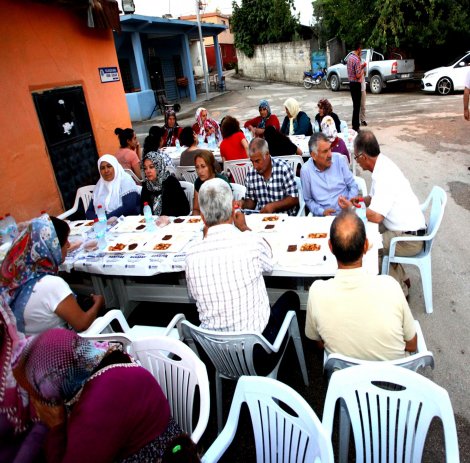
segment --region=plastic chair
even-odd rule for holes
[[[125,172],[129,175],[130,175],[133,180],[139,185],[141,185],[143,181],[143,180],[136,175],[131,169],[124,169]]]
[[[361,192],[363,197],[367,196],[368,194],[367,186],[365,180],[362,178],[355,175],[354,174],[354,179],[358,187]]]
[[[79,205],[79,201],[81,200],[83,204],[84,211],[86,212],[92,199],[95,185],[89,185],[77,189],[75,200],[72,208],[59,215],[58,218],[63,219],[67,218],[73,214],[78,211]]]
[[[179,340],[163,336],[155,336],[150,338],[133,341],[133,350],[136,357],[141,363],[143,367],[150,371],[158,382],[169,402],[172,416],[182,429],[190,435],[192,440],[197,443],[206,429],[209,417],[210,407],[210,394],[208,377],[205,365],[191,349]],[[199,392],[199,410],[197,424],[193,427],[194,404],[197,388]]]
[[[180,184],[184,191],[190,206],[190,215],[191,213],[193,208],[194,196],[194,183],[193,183],[186,181],[180,181]]]
[[[232,176],[235,183],[242,184],[240,185],[245,185],[245,178],[252,164],[249,159],[241,159],[237,160],[225,161],[223,165],[223,169],[227,176]]]
[[[293,171],[295,176],[297,176],[298,168],[300,165],[300,169],[304,163],[302,156],[296,155],[286,155],[284,156],[277,156],[276,159],[280,159],[284,160],[289,163],[289,164]]]
[[[421,206],[421,209],[424,213],[430,205],[430,211],[427,232],[424,236],[405,236],[392,238],[390,244],[389,255],[383,257],[382,266],[382,274],[388,274],[390,263],[410,264],[415,265],[419,268],[422,282],[426,313],[433,313],[432,284],[431,251],[434,239],[440,226],[443,217],[447,199],[446,193],[440,186],[434,186],[426,200]],[[423,241],[424,245],[422,251],[416,255],[411,257],[404,257],[395,255],[396,244],[401,241]]]
[[[329,380],[334,371],[335,371],[357,365],[367,364],[372,365],[376,365],[379,363],[385,363],[405,368],[416,372],[418,369],[430,366],[434,370],[434,360],[433,353],[428,350],[423,335],[419,322],[415,320],[415,324],[418,341],[417,351],[411,355],[400,359],[385,361],[370,361],[362,360],[336,353],[327,354],[325,350],[324,361],[324,372],[328,380]]]
[[[305,384],[308,385],[307,371],[299,329],[296,315],[294,311],[289,311],[286,316],[273,345],[269,342],[260,333],[247,331],[243,332],[221,332],[208,330],[197,327],[186,320],[182,321],[179,326],[180,337],[196,352],[195,340],[202,347],[211,360],[215,367],[218,429],[222,430],[222,378],[236,380],[243,375],[257,376],[253,358],[254,345],[260,345],[267,353],[274,354],[280,353],[279,359],[275,367],[267,376],[272,378],[276,378],[288,342],[283,342],[287,335],[287,340],[292,337]]]
[[[231,183],[230,185],[232,189],[233,197],[234,200],[240,200],[245,197],[246,193],[246,187],[237,183]]]
[[[297,215],[298,216],[305,216],[305,202],[300,177],[295,177],[295,179],[297,187],[299,194],[299,209]]]
[[[288,386],[276,380],[268,378],[243,376],[238,381],[227,422],[223,430],[204,455],[202,459],[203,463],[218,462],[233,440],[238,426],[241,406],[246,403],[249,409],[254,433],[257,458],[257,462],[333,462],[333,452],[330,438],[316,415],[309,405],[302,396]],[[281,408],[281,404],[286,405]]]
[[[356,452],[356,461],[378,462],[397,461],[411,463],[420,462],[426,437],[431,420],[435,417],[440,417],[443,423],[446,457],[447,462],[459,462],[459,453],[456,429],[452,406],[448,394],[445,390],[428,379],[412,371],[392,365],[381,363],[372,365],[359,365],[336,372],[332,375],[326,397],[322,422],[327,431],[332,434],[336,401],[340,399],[345,413],[340,416],[340,442],[343,434],[349,435],[350,424],[353,430]],[[343,462],[347,461],[347,452],[343,452],[338,461]],[[348,419],[341,420],[342,415]]]
[[[194,184],[194,183],[198,177],[197,175],[196,168],[193,166],[176,166],[176,168],[177,178],[181,178],[186,181]]]

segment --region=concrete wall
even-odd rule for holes
[[[254,79],[273,81],[298,83],[302,81],[304,70],[310,70],[311,64],[311,41],[297,41],[295,42],[290,42],[270,44],[256,46],[253,58],[249,58],[237,49],[238,65],[239,73],[246,77]]]
[[[122,81],[102,84],[99,77],[98,67],[118,66],[112,31],[89,29],[84,18],[78,15],[74,9],[25,1],[0,0],[3,13],[0,18],[0,29],[2,33],[2,64],[0,68],[0,103],[2,110],[0,121],[2,129],[2,149],[0,155],[0,214],[10,211],[19,221],[37,216],[42,209],[51,214],[59,214],[64,210],[43,134],[33,101],[32,92],[66,86],[79,85],[83,87],[98,153],[114,153],[118,147],[118,141],[114,133],[115,127],[129,127],[130,122]]]

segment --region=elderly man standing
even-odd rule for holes
[[[247,209],[254,209],[258,210],[262,213],[268,213],[285,212],[290,215],[295,215],[299,204],[298,192],[294,173],[288,163],[283,160],[271,157],[269,153],[267,142],[261,138],[255,138],[250,142],[249,149],[249,155],[254,169],[248,172],[245,181],[245,185],[247,189],[245,199],[241,204],[242,208]]]
[[[348,166],[346,157],[341,154],[331,152],[331,144],[326,136],[321,132],[316,132],[311,137],[309,141],[309,147],[311,159],[302,166],[301,173],[301,180],[304,198],[307,206],[314,216],[324,216],[335,215],[341,211],[338,202],[339,195],[350,199],[354,197],[358,194],[358,188],[353,176]]]
[[[364,360],[392,360],[402,358],[406,355],[406,351],[413,352],[417,350],[417,337],[412,314],[400,287],[394,279],[387,275],[368,275],[362,267],[362,259],[368,248],[365,227],[361,219],[354,212],[344,211],[331,224],[329,246],[338,263],[338,270],[334,278],[329,280],[317,280],[311,286],[307,305],[306,326],[305,332],[307,337],[315,341],[329,353],[337,353]]]
[[[369,221],[380,224],[383,241],[383,251],[386,256],[389,250],[391,238],[401,236],[423,236],[426,232],[425,218],[421,210],[419,202],[411,187],[409,182],[397,165],[386,156],[380,153],[380,149],[377,139],[371,131],[363,130],[356,136],[354,143],[354,158],[362,169],[372,172],[372,183],[370,193],[364,200],[368,208],[366,214]],[[413,256],[419,253],[423,247],[423,241],[399,241],[396,247],[396,255],[403,256]],[[391,264],[390,273],[401,285],[406,297],[411,283],[401,264]],[[342,208],[346,208],[357,202],[357,198],[348,199],[340,196],[339,204]]]
[[[204,239],[191,247],[187,253],[186,262],[186,277],[189,293],[196,301],[202,328],[220,331],[239,331],[250,330],[262,333],[270,342],[274,341],[287,312],[300,309],[300,301],[297,294],[291,290],[281,296],[271,309],[262,273],[270,273],[273,267],[271,247],[263,238],[251,232],[246,223],[244,214],[233,209],[233,198],[231,189],[227,182],[216,178],[204,182],[199,192],[199,202],[202,218],[207,228]]]

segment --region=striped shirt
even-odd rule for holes
[[[270,315],[270,306],[262,272],[271,272],[273,267],[271,249],[267,242],[259,236],[249,231],[242,232],[229,223],[210,227],[204,240],[196,243],[188,250],[186,258],[186,277],[189,295],[195,299],[202,328],[220,331],[242,331],[249,330],[261,333],[266,326]]]

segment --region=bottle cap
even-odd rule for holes
[[[46,214],[46,210],[41,210],[40,213],[40,215]]]
[[[98,218],[96,218],[92,221],[95,223],[98,222]]]
[[[10,213],[6,213],[5,216],[6,219],[8,217],[12,215]]]
[[[144,202],[144,206],[148,206],[148,202]]]
[[[97,208],[100,209],[102,208],[102,205],[98,205]]]

